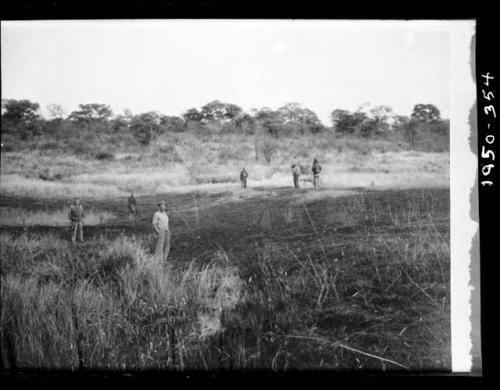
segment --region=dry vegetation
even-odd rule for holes
[[[138,198],[141,212],[137,222],[128,222],[122,199],[86,201],[97,212],[107,210],[118,217],[112,225],[106,222],[86,230],[87,242],[72,247],[59,227],[33,226],[27,229],[0,227],[2,360],[7,368],[79,368],[246,369],[263,368],[277,370],[301,369],[450,370],[449,261],[449,194],[447,190],[380,191],[332,197],[308,197],[306,191],[266,190],[235,203],[224,195],[196,192],[169,196],[173,233],[171,260],[164,268],[151,254],[150,215],[154,209],[154,198]],[[58,212],[60,201],[47,199],[47,212]],[[38,201],[26,200],[23,204],[26,209],[37,209]],[[1,204],[11,206],[18,200],[3,196]]]
[[[132,145],[109,152],[113,158],[104,160],[89,156],[76,156],[70,151],[66,154],[60,150],[48,150],[39,146],[29,153],[21,151],[13,152],[2,152],[0,193],[33,197],[58,197],[79,196],[100,197],[125,195],[131,190],[143,195],[164,193],[174,191],[189,191],[211,184],[234,186],[238,184],[239,172],[244,165],[249,170],[249,186],[291,186],[290,166],[294,162],[301,166],[303,173],[302,179],[305,186],[311,186],[310,165],[315,157],[319,158],[323,168],[322,183],[326,186],[337,188],[372,186],[390,188],[408,186],[408,177],[412,177],[411,186],[416,187],[440,186],[446,188],[449,184],[449,152],[430,153],[406,150],[394,142],[381,139],[365,139],[357,137],[336,137],[332,134],[297,136],[276,140],[247,135],[218,134],[203,136],[190,133],[166,134],[148,147]],[[266,160],[262,144],[275,143],[270,162]]]

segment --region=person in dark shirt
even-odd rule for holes
[[[314,187],[318,192],[320,188],[320,180],[321,164],[320,166],[319,161],[315,158],[313,163],[312,170],[314,177],[313,181],[314,185]]]
[[[292,166],[292,170],[294,186],[296,189],[300,188],[300,184],[299,183],[300,179],[300,175],[301,171],[299,166],[297,164],[293,164]]]
[[[72,243],[76,242],[77,236],[78,236],[79,241],[83,242],[83,231],[84,211],[83,207],[80,202],[80,198],[76,198],[74,202],[70,207],[70,209],[68,213],[68,217],[70,221],[72,229]]]
[[[246,188],[247,186],[247,180],[248,174],[245,168],[245,166],[240,173],[241,188]]]
[[[133,219],[136,217],[137,209],[136,199],[135,198],[133,192],[131,192],[131,194],[129,198],[128,199],[128,206],[130,213],[129,217],[131,218],[129,219]]]

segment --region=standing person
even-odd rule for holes
[[[247,186],[247,180],[248,174],[244,166],[242,170],[240,173],[241,188],[246,188]]]
[[[170,248],[170,241],[169,218],[166,209],[166,202],[164,201],[158,202],[159,210],[154,213],[153,218],[152,224],[154,229],[157,234],[157,241],[155,254],[166,263],[168,256]]]
[[[294,188],[299,189],[300,187],[299,182],[300,174],[301,172],[299,167],[297,164],[293,164],[292,167],[292,171],[294,184]]]
[[[320,179],[321,165],[320,165],[318,160],[315,158],[312,166],[312,170],[314,177],[313,184],[314,182],[314,188],[318,191],[319,191],[320,183]]]
[[[83,207],[80,202],[80,198],[76,198],[74,202],[70,207],[70,209],[68,213],[68,217],[70,221],[72,229],[72,242],[75,243],[78,234],[79,241],[83,242],[83,229],[84,211]]]
[[[131,194],[129,198],[128,199],[128,206],[130,213],[130,219],[134,219],[136,215],[136,200],[132,191]]]

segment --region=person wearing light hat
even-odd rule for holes
[[[157,241],[155,254],[164,261],[166,262],[167,260],[170,248],[170,239],[169,220],[168,215],[166,210],[167,206],[165,201],[158,202],[159,210],[154,213],[153,218],[152,224],[155,231],[157,235]]]

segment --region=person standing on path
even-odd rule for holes
[[[128,207],[130,212],[130,216],[129,214],[130,219],[134,219],[136,216],[136,210],[137,212],[136,205],[136,200],[132,191],[131,194],[129,198],[128,199]]]
[[[320,180],[321,164],[320,166],[319,161],[315,158],[312,166],[312,170],[314,177],[313,181],[314,185],[314,187],[318,192],[320,188]]]
[[[244,166],[242,170],[240,173],[241,188],[243,188],[243,189],[247,187],[247,180],[248,174]]]
[[[167,206],[165,201],[158,202],[159,210],[154,213],[152,222],[153,228],[157,235],[157,240],[155,254],[157,256],[164,262],[168,261],[167,260],[170,248],[170,241],[169,218],[166,210]]]
[[[84,211],[83,207],[80,202],[80,198],[76,198],[74,202],[70,207],[70,209],[68,213],[68,217],[70,221],[72,230],[72,242],[75,243],[78,235],[79,241],[83,242],[83,229]]]
[[[293,164],[292,167],[292,172],[293,176],[294,186],[295,189],[299,189],[300,187],[299,183],[300,175],[301,172],[299,167],[297,164]]]

